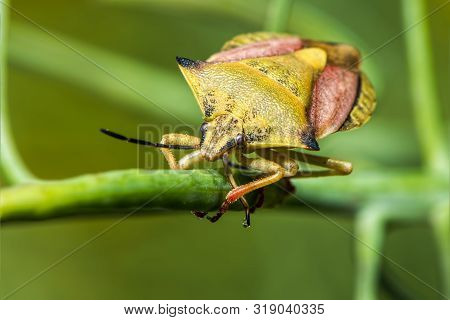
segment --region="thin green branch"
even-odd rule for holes
[[[286,29],[291,11],[292,5],[292,0],[272,0],[269,4],[267,15],[265,22],[265,30],[275,32],[284,32]]]
[[[404,27],[407,28],[417,23],[417,25],[407,32],[405,34],[410,83],[410,88],[417,132],[420,144],[423,160],[426,168],[434,173],[448,176],[449,172],[448,155],[447,146],[444,139],[442,117],[437,95],[435,79],[433,71],[431,44],[429,36],[429,28],[427,19],[419,23],[418,22],[425,17],[426,13],[424,0],[403,0],[402,6]]]
[[[1,132],[0,155],[0,173],[2,183],[13,184],[28,182],[35,179],[31,172],[27,168],[23,162],[15,146],[12,132],[10,127],[7,100],[7,60],[8,30],[8,25],[9,21],[8,16],[8,1],[4,1],[0,5],[0,119]]]
[[[149,171],[134,169],[129,169],[91,174],[63,180],[36,183],[2,189],[0,193],[0,221],[43,219],[59,217],[70,215],[117,212],[124,214],[135,208],[155,208],[191,210],[212,210],[217,209],[230,189],[229,185],[223,175],[214,170],[155,170]],[[266,201],[268,205],[281,202],[285,194],[280,188],[272,187],[267,192]],[[240,208],[238,203],[235,208]]]
[[[378,287],[378,281],[380,274],[380,264],[382,259],[391,260],[387,257],[383,256],[383,242],[386,237],[386,227],[388,223],[394,223],[399,221],[406,222],[415,222],[426,221],[430,218],[429,204],[418,201],[411,196],[407,199],[402,200],[396,199],[390,199],[385,197],[377,199],[376,197],[360,210],[356,213],[354,234],[357,241],[355,241],[356,251],[356,266],[355,299],[377,299]],[[439,250],[442,255],[442,266],[443,278],[448,282],[448,262],[449,254],[444,250],[449,250],[448,241],[448,197],[436,202],[440,203],[445,200],[447,207],[439,206],[435,212],[433,223]]]
[[[388,170],[386,169],[382,171],[359,171],[347,176],[343,176],[308,179],[293,179],[292,182],[296,188],[296,195],[302,199],[307,199],[311,202],[316,204],[348,207],[349,205],[358,208],[374,201],[387,201],[404,202],[407,214],[402,211],[396,212],[391,212],[390,214],[400,219],[407,219],[411,220],[419,218],[416,214],[422,217],[427,217],[426,210],[429,206],[444,199],[448,199],[448,190],[449,184],[447,176],[439,178],[427,175],[417,171],[410,171]],[[411,211],[408,204],[412,204],[417,210]]]
[[[431,223],[435,238],[438,251],[440,253],[439,257],[440,261],[442,278],[442,291],[446,296],[450,296],[450,227],[450,207],[448,199],[446,199],[436,205],[432,211],[431,219]]]
[[[223,175],[214,170],[190,170],[186,171],[160,170],[149,171],[134,169],[99,173],[55,181],[43,181],[36,183],[5,188],[0,191],[0,221],[44,219],[84,213],[102,213],[117,209],[123,214],[125,209],[137,207],[153,197],[157,197],[147,207],[152,208],[192,210],[209,210],[216,209],[224,198],[229,189],[228,184]],[[309,203],[322,205],[328,203],[334,205],[354,203],[355,208],[364,207],[366,203],[382,202],[398,209],[390,211],[389,218],[405,221],[422,221],[428,217],[427,208],[434,203],[448,199],[448,188],[425,176],[411,173],[395,174],[387,172],[380,177],[369,173],[354,176],[318,179],[291,179],[292,184],[296,187],[295,197],[291,197],[291,204],[303,205],[299,198]],[[265,193],[265,207],[282,202],[286,195],[287,186],[267,186]],[[253,177],[240,176],[240,182],[244,183]],[[252,193],[249,202],[256,195]],[[285,184],[286,180],[279,182]],[[424,193],[424,188],[429,190]],[[235,208],[240,208],[238,203]],[[168,187],[175,185],[173,189]]]
[[[229,189],[228,185],[221,175],[214,171],[167,171],[163,170],[147,171],[134,169],[93,174],[57,181],[51,181],[7,188],[1,190],[0,216],[1,221],[36,219],[43,219],[83,213],[102,212],[119,209],[122,214],[134,208],[145,206],[150,208],[189,209],[207,210],[218,206]]]
[[[378,291],[378,280],[380,273],[380,267],[382,258],[380,254],[385,236],[385,218],[386,208],[377,204],[372,204],[365,207],[356,215],[355,224],[355,236],[359,241],[355,241],[356,263],[355,298],[364,300],[369,299],[377,299]]]

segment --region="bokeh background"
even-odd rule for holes
[[[11,124],[19,150],[27,166],[40,178],[59,179],[77,175],[139,166],[142,160],[135,146],[120,143],[99,134],[98,127],[110,127],[135,137],[139,124],[176,125],[177,120],[55,39],[25,17],[30,18],[149,98],[155,103],[190,124],[201,125],[201,114],[174,60],[177,55],[203,60],[218,50],[225,41],[237,34],[266,29],[270,20],[272,1],[128,0],[14,0],[10,3],[20,14],[10,12],[8,96]],[[241,228],[242,213],[231,212],[215,225],[195,219],[188,211],[172,212],[164,210],[134,215],[14,294],[13,299],[350,299],[354,297],[355,275],[354,241],[351,236],[307,206],[289,203],[278,207],[259,210],[253,219],[254,227],[248,230]],[[378,93],[378,107],[372,120],[361,130],[333,135],[321,142],[321,154],[353,161],[356,175],[365,170],[401,170],[418,168],[422,162],[413,117],[404,39],[400,37],[363,61],[363,68],[373,81]],[[10,223],[1,227],[0,296],[4,296],[76,247],[116,221],[121,216],[104,214],[93,217],[76,217],[37,222]],[[285,30],[305,37],[354,44],[366,55],[403,30],[400,1],[384,0],[372,1],[296,0],[286,21]],[[383,247],[383,253],[435,288],[442,288],[443,276],[438,249],[429,225],[425,222],[390,225]],[[437,90],[443,110],[441,115],[448,129],[449,73],[449,31],[450,11],[448,6],[429,19]],[[440,299],[440,295],[388,261],[382,260],[377,298],[398,299]],[[354,227],[353,208],[316,203],[315,207],[351,232]],[[426,1],[427,12],[445,2],[441,0]]]

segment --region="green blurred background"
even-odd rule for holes
[[[154,211],[149,214],[137,214],[123,222],[13,295],[13,299],[349,299],[353,297],[355,268],[353,238],[306,206],[287,205],[259,210],[253,219],[253,227],[247,231],[241,227],[242,213],[231,212],[215,225],[195,219],[189,212]],[[100,127],[116,128],[134,137],[139,124],[178,124],[176,120],[58,41],[22,16],[11,11],[8,84],[11,123],[19,150],[27,165],[39,178],[56,179],[114,169],[135,168],[140,161],[134,146],[119,143],[97,133]],[[19,11],[156,103],[189,124],[200,125],[201,117],[195,101],[178,70],[174,57],[178,55],[202,60],[218,50],[225,41],[237,34],[265,29],[271,12],[271,1],[130,0],[40,1],[14,0],[10,4]],[[365,170],[406,169],[420,166],[421,160],[411,107],[404,39],[400,37],[365,60],[362,65],[377,88],[378,107],[372,120],[365,127],[353,132],[336,134],[321,142],[321,154],[353,161],[356,175]],[[100,217],[80,217],[3,225],[1,231],[1,281],[0,296],[4,296],[57,260],[119,219],[119,214]],[[286,24],[286,30],[304,37],[350,43],[360,48],[364,56],[403,30],[400,1],[384,0],[372,1],[296,0]],[[439,268],[439,257],[430,228],[425,223],[396,225],[388,230],[383,253],[434,287],[440,288],[442,280]],[[448,6],[429,19],[438,93],[442,106],[449,106],[449,31],[450,11]],[[382,260],[379,298],[438,299],[438,294],[389,262]],[[318,209],[348,230],[353,231],[353,217],[351,209],[316,204]],[[427,2],[427,13],[445,1],[431,0]],[[448,107],[442,115],[448,128]]]

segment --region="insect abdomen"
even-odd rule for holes
[[[344,131],[349,130],[360,127],[369,121],[374,110],[376,105],[376,97],[374,89],[372,85],[366,75],[362,72],[360,72],[360,78],[358,94],[357,98],[353,107],[349,115],[343,124],[338,131]]]

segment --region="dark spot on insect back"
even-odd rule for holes
[[[197,61],[192,60],[187,58],[179,57],[177,55],[176,60],[180,66],[187,68],[194,68],[199,66],[199,62]]]
[[[314,132],[311,130],[307,130],[309,131],[302,132],[301,135],[301,140],[308,150],[319,151],[320,149],[318,142],[316,141]]]
[[[217,101],[215,97],[215,92],[213,91],[209,91],[204,97],[202,102],[203,106],[204,113],[206,117],[208,117],[212,116],[217,106]]]
[[[207,98],[203,99],[203,105],[204,113],[206,117],[211,117],[215,110],[215,106],[211,104],[208,100],[209,99],[205,99]]]
[[[252,131],[250,131],[246,134],[246,138],[248,141],[255,142],[261,142],[266,140],[272,131],[272,128],[268,127],[264,128],[256,128]]]

